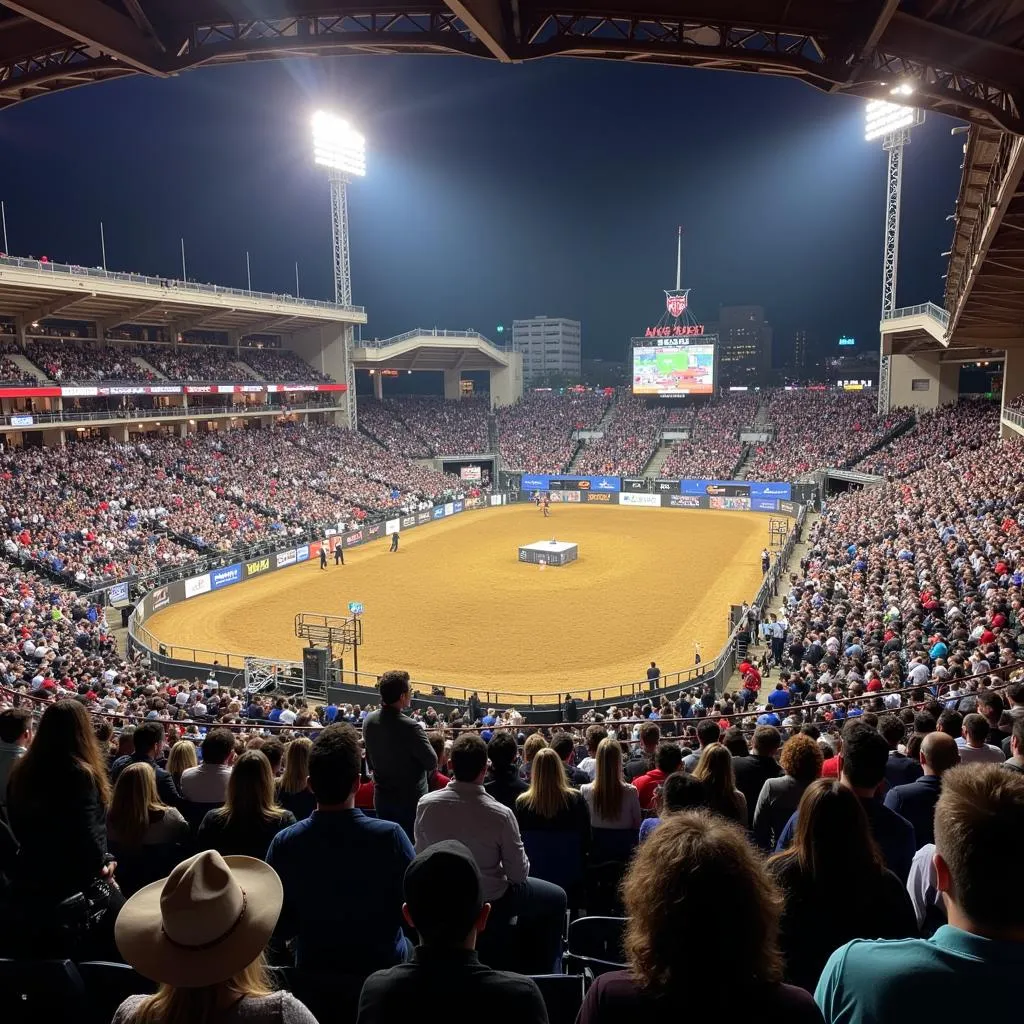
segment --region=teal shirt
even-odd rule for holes
[[[945,924],[930,939],[882,940],[853,940],[831,954],[815,989],[815,999],[827,1024],[875,1024],[882,1021],[917,1021],[969,1019],[978,1015],[979,998],[984,1001],[986,1019],[1007,1021],[1017,1019],[1020,1012],[1019,972],[1024,968],[1024,943],[996,942]]]

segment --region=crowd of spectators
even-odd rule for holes
[[[887,433],[909,417],[909,412],[896,409],[883,416],[876,414],[876,398],[868,394],[805,390],[795,391],[778,390],[768,397],[767,420],[773,431],[773,441],[757,445],[745,477],[754,480],[794,480],[804,474],[823,467],[844,468],[881,440]]]
[[[692,412],[687,420],[678,419],[676,423],[666,423],[666,428],[688,426],[691,432],[689,439],[675,441],[661,469],[661,476],[671,478],[730,479],[742,459],[746,446],[738,440],[740,430],[752,424],[757,410],[758,396],[752,392],[730,394],[719,400],[711,402]]]
[[[627,476],[636,476],[642,473],[659,445],[661,433],[664,428],[666,413],[662,407],[650,405],[646,399],[626,392],[619,392],[612,414],[601,438],[584,442],[574,464],[573,471],[583,475],[601,474]]]
[[[155,375],[138,364],[133,357],[134,353],[142,354],[140,346],[111,345],[99,342],[69,339],[51,340],[34,338],[27,341],[25,355],[48,379],[65,384],[112,381],[146,382],[156,380]]]
[[[381,401],[369,400],[360,403],[360,416],[365,415],[364,427],[396,454],[409,458],[455,455],[486,452],[490,448],[488,429],[489,402],[487,398],[467,398],[448,400],[438,397],[403,396],[399,398],[386,398]]]
[[[325,383],[332,382],[333,378],[315,369],[308,363],[293,352],[283,349],[264,347],[241,347],[239,359],[267,381],[281,383]]]
[[[0,339],[0,381],[9,386],[32,386],[38,383],[37,378],[17,365],[9,356],[20,351],[15,341]]]

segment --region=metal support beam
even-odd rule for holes
[[[152,312],[166,307],[166,302],[155,303],[151,301],[139,303],[132,307],[119,313],[113,314],[110,318],[103,321],[106,328],[111,329],[126,323],[131,324],[139,322],[139,318],[143,317]]]
[[[299,318],[293,315],[287,316],[277,316],[252,326],[241,329],[241,337],[249,337],[253,335],[267,333],[272,333]]]
[[[882,317],[896,309],[896,302],[900,209],[902,183],[903,149],[909,138],[909,129],[902,129],[886,137],[883,144],[888,153],[886,213],[885,218],[883,264]],[[878,414],[885,414],[890,410],[890,380],[891,356],[886,352],[883,334],[880,352],[878,399]]]
[[[39,306],[25,311],[21,314],[27,325],[54,315],[60,311],[66,309],[91,296],[91,293],[78,292],[73,294],[64,293]]]
[[[1,5],[79,42],[111,55],[142,72],[166,78],[168,73],[162,67],[162,47],[157,40],[145,36],[134,22],[99,0],[0,0]]]
[[[509,50],[509,36],[504,21],[501,3],[497,0],[446,0],[446,5],[472,32],[494,57],[503,62],[513,62]]]

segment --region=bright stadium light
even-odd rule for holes
[[[365,146],[365,138],[359,133],[345,120],[333,114],[322,110],[316,112],[312,117],[315,163],[346,175],[362,177],[366,175]]]

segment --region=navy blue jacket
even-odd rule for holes
[[[909,784],[897,786],[887,792],[884,801],[885,806],[909,821],[913,825],[918,849],[927,844],[934,843],[934,830],[933,826],[935,807],[939,798],[941,786],[939,776],[924,776]]]

